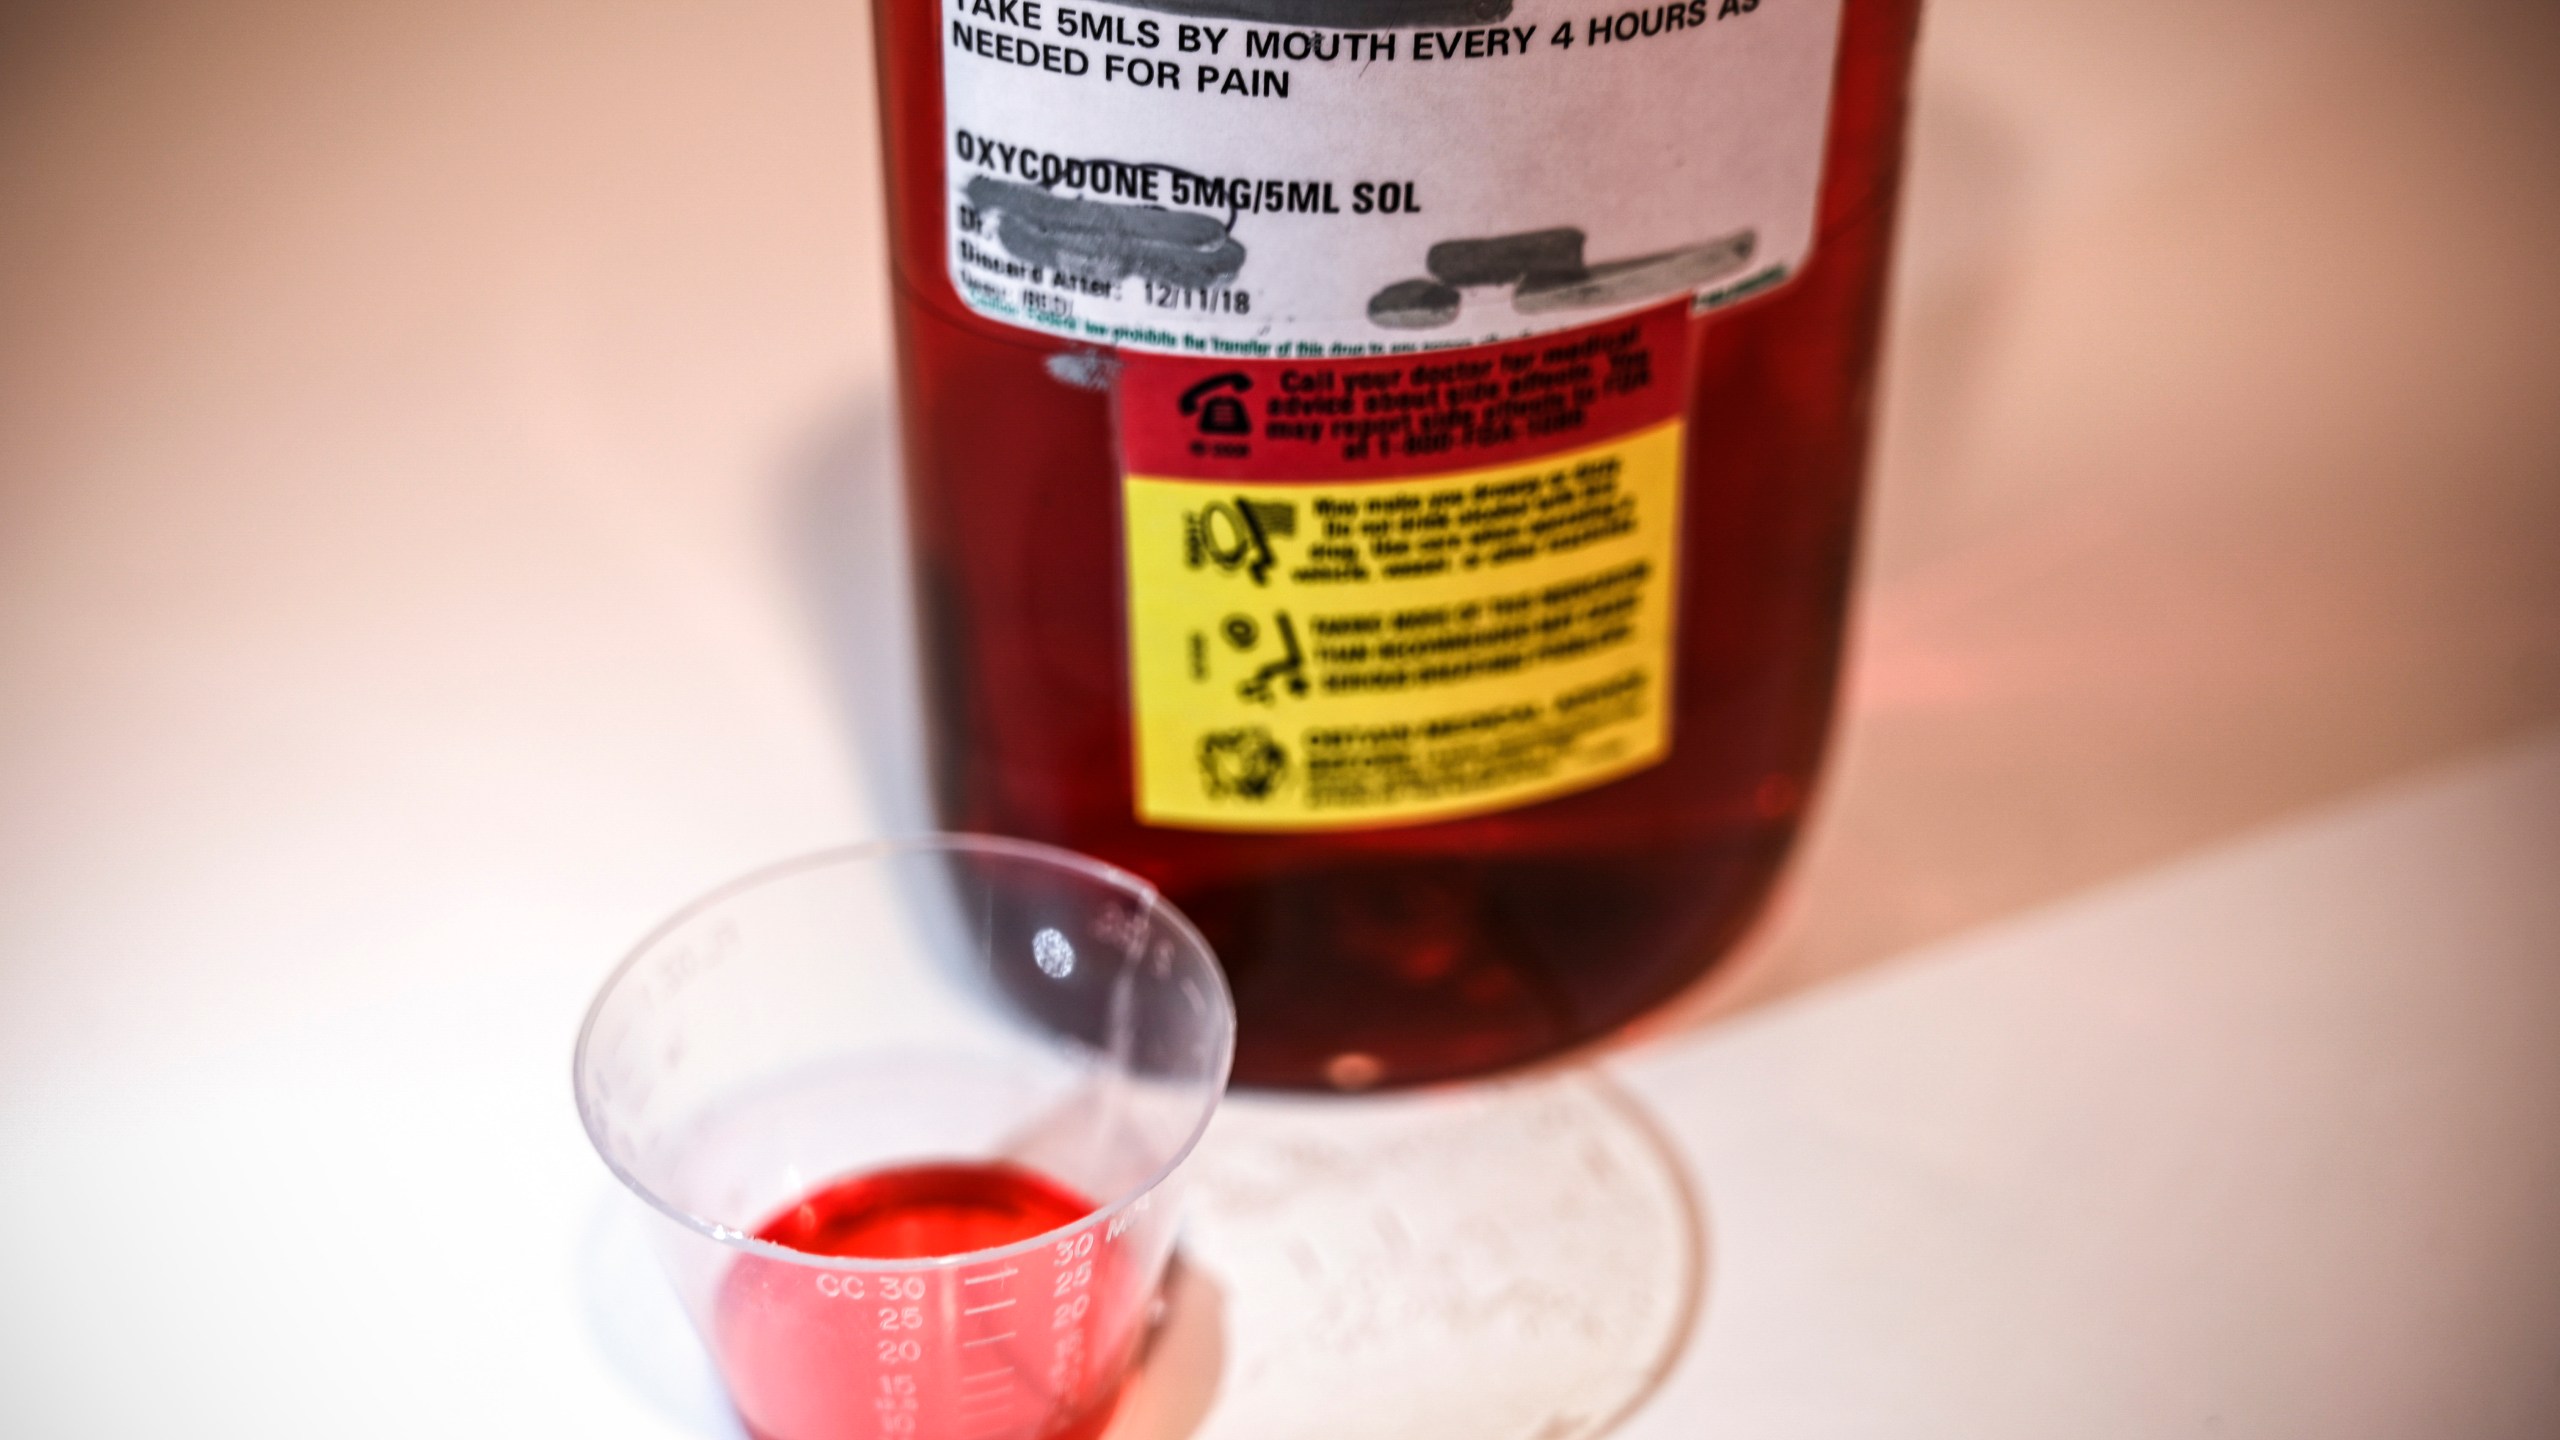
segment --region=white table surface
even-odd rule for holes
[[[752,864],[918,820],[887,444],[866,41],[855,7],[135,2],[0,14],[0,1435],[694,1435],[710,1422],[613,1245],[610,1187],[569,1110],[566,1048],[588,992],[620,950],[678,901]],[[2549,1436],[2560,1430],[2560,515],[2560,302],[2554,23],[2527,3],[2081,6],[1949,0],[1933,15],[1890,411],[1841,757],[1792,894],[1744,972],[1605,1064],[1655,1114],[1703,1201],[1712,1241],[1699,1323],[1627,1436]]]

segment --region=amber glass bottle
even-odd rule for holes
[[[1150,877],[1199,923],[1229,970],[1242,1023],[1236,1076],[1247,1084],[1354,1088],[1478,1075],[1607,1033],[1695,980],[1748,926],[1789,850],[1826,744],[1860,504],[1918,0],[1702,0],[1562,18],[1504,0],[1340,0],[1319,32],[1252,0],[1027,8],[963,0],[875,0],[889,180],[904,451],[940,818],[950,828],[1036,837],[1103,857]],[[1238,114],[1236,135],[1280,137],[1344,120],[1320,112],[1330,77],[1497,74],[1501,65],[1633,65],[1798,20],[1821,46],[1798,248],[1761,283],[1710,298],[1701,265],[1652,374],[1675,389],[1677,507],[1656,574],[1668,608],[1648,761],[1607,778],[1418,812],[1359,811],[1291,829],[1150,817],[1133,654],[1129,421],[1119,407],[1148,350],[1180,339],[1059,318],[1148,303],[1170,317],[1215,311],[1222,335],[1289,336],[1257,274],[1285,224],[1332,224],[1357,254],[1356,166],[1303,188],[1200,188],[1206,167],[1174,151]],[[1383,336],[1435,338],[1453,308],[1517,306],[1519,335],[1539,329],[1538,293],[1578,297],[1609,318],[1612,278],[1667,258],[1653,251],[1620,265],[1581,255],[1585,231],[1523,224],[1514,258],[1475,275],[1456,251],[1358,277],[1369,323]],[[1165,107],[1106,157],[1133,170],[1043,162],[1048,126],[956,114],[959,66],[1008,104],[1055,85],[1062,127],[1111,105]],[[1266,426],[1281,378],[1256,341],[1191,340],[1189,361],[1235,354]],[[1357,194],[1442,216],[1462,184],[1429,169]],[[1550,129],[1557,167],[1594,153],[1570,112]],[[1171,66],[1172,97],[1136,97],[1131,76]],[[1093,225],[1117,226],[1111,248],[1074,250]],[[1372,367],[1416,351],[1370,346]],[[1402,123],[1437,123],[1418,101]]]

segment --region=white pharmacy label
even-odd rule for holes
[[[1803,268],[1812,246],[1843,0],[1665,0],[1629,10],[1581,0],[942,0],[951,279],[968,306],[985,316],[1099,344],[1176,353],[1319,358],[1485,343],[1579,325],[1687,293],[1701,308],[1764,292]]]

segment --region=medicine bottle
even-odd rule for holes
[[[1150,878],[1200,924],[1228,969],[1240,1015],[1240,1081],[1355,1089],[1481,1074],[1597,1037],[1682,989],[1736,942],[1764,900],[1802,819],[1831,718],[1866,454],[1917,0],[1103,0],[877,0],[905,471],[940,819],[950,828],[1034,837],[1104,857]]]

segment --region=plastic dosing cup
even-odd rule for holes
[[[748,1430],[763,1440],[1061,1440],[1098,1434],[1141,1342],[1173,1237],[1181,1168],[1222,1095],[1233,1048],[1234,1010],[1211,952],[1191,925],[1138,878],[1054,848],[999,839],[938,837],[852,849],[781,865],[732,884],[677,915],[639,946],[594,1001],[578,1041],[573,1073],[580,1115],[606,1164],[652,1210],[657,1249]]]

